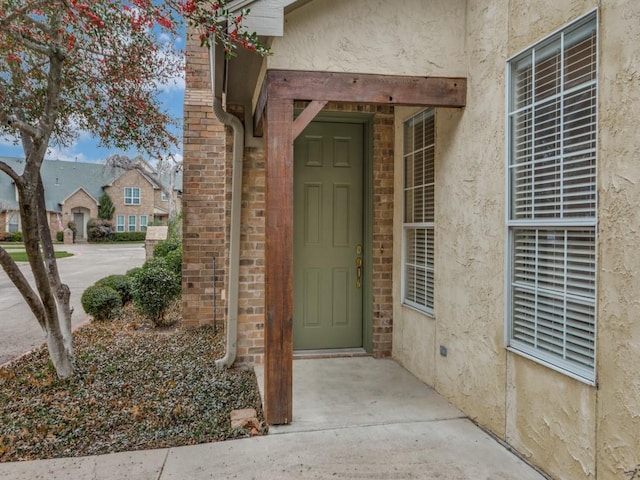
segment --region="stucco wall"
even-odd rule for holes
[[[476,421],[500,436],[533,463],[558,479],[588,478],[609,479],[626,478],[640,471],[640,325],[636,318],[639,310],[640,230],[640,170],[637,163],[640,145],[635,138],[639,125],[640,85],[638,46],[640,42],[640,3],[619,1],[468,1],[466,14],[467,106],[462,111],[439,109],[436,116],[436,231],[435,318],[430,318],[400,304],[402,195],[396,191],[394,282],[394,357],[424,381],[431,384]],[[504,158],[505,60],[595,8],[599,2],[599,205],[597,367],[598,389],[504,350],[504,286],[505,224]],[[396,143],[401,146],[400,123],[415,110],[396,109]],[[396,151],[396,190],[402,188],[402,162],[400,149]],[[439,345],[447,346],[448,357],[439,356]],[[395,71],[402,71],[401,61]]]
[[[640,128],[640,1],[608,0],[603,2],[600,12],[599,131],[600,148],[598,153],[599,221],[597,366],[598,376],[597,461],[598,479],[625,479],[640,475],[640,187],[640,143],[638,135]]]
[[[395,8],[386,0],[315,0],[285,16],[284,37],[275,39],[272,46],[273,56],[268,58],[268,68],[388,74],[438,76],[462,76],[465,72],[465,59],[458,54],[464,47],[465,0],[402,0],[402,8]]]

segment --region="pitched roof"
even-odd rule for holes
[[[103,192],[103,187],[110,184],[125,172],[121,169],[109,167],[103,164],[94,163],[71,162],[55,160],[45,160],[42,165],[41,173],[45,190],[45,199],[47,211],[61,211],[60,204],[72,194],[81,188],[94,198],[99,199]],[[18,208],[13,182],[8,176],[0,172],[0,210],[14,210]],[[20,175],[24,169],[24,159],[8,157],[0,157],[0,161],[7,163]],[[176,190],[182,190],[182,176],[178,175],[176,179]]]

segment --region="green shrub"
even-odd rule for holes
[[[135,267],[131,269],[126,271],[126,275],[130,278],[131,282],[135,276],[142,270],[142,267]]]
[[[12,232],[7,234],[5,240],[9,242],[21,242],[23,241],[23,237],[22,232],[18,231],[14,232]]]
[[[114,227],[112,221],[107,220],[91,218],[87,223],[87,233],[89,242],[96,243],[104,243],[113,241],[114,231]]]
[[[56,234],[56,240],[59,242],[63,242],[64,240],[64,232],[62,231],[58,231]]]
[[[110,275],[101,279],[96,282],[96,285],[106,286],[112,288],[118,292],[121,298],[122,306],[131,300],[132,279],[128,275],[114,274],[115,275]]]
[[[116,232],[113,237],[113,241],[118,242],[141,241],[145,241],[146,232]]]
[[[168,223],[168,239],[177,242],[181,243],[182,238],[182,234],[183,216],[182,211],[179,211],[175,217],[171,219]]]
[[[167,263],[168,267],[177,275],[181,278],[182,276],[182,245],[177,248],[168,252],[164,258]]]
[[[177,240],[168,239],[159,242],[154,245],[153,254],[154,258],[163,258],[167,256],[171,251],[181,248],[181,242],[175,241]]]
[[[114,317],[122,306],[122,300],[119,293],[112,288],[107,286],[94,284],[84,291],[81,298],[81,303],[86,313],[90,315],[96,320],[107,320]]]
[[[169,267],[165,259],[159,258],[153,258],[146,261],[142,268],[132,277],[132,296],[134,304],[138,310],[145,315],[153,322],[155,326],[160,326],[164,324],[164,314],[171,301],[177,297],[181,291],[181,283],[180,279]]]

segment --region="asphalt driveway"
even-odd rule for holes
[[[77,244],[73,245],[57,245],[56,249],[73,253],[72,257],[57,259],[62,281],[71,287],[71,304],[74,309],[72,324],[76,326],[86,320],[87,316],[80,302],[81,295],[86,288],[102,277],[113,274],[121,274],[134,267],[141,266],[145,258],[144,244],[116,244],[102,245]],[[0,365],[43,343],[44,333],[18,291],[0,267]],[[28,264],[24,263],[20,268],[32,284],[32,276]]]

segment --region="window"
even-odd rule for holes
[[[168,196],[163,190],[161,193],[161,201],[166,202],[170,201],[169,200]]]
[[[507,290],[509,305],[507,312],[507,336],[510,349],[581,380],[595,382],[596,274],[596,152],[597,56],[596,16],[591,14],[517,56],[508,63],[508,165],[509,203],[507,223],[509,239]]]
[[[146,215],[141,215],[140,218],[140,231],[145,232],[146,232],[147,228],[147,224],[148,216]]]
[[[117,215],[117,217],[116,228],[117,232],[124,232],[125,230],[125,216],[123,215]]]
[[[7,225],[8,229],[8,233],[14,233],[20,231],[20,218],[18,213],[16,212],[7,211],[8,220]]]
[[[404,241],[403,286],[403,303],[433,315],[434,301],[434,156],[435,127],[434,110],[429,108],[408,120],[404,124],[404,221],[403,225]]]
[[[136,187],[125,187],[124,201],[125,205],[140,205],[140,188]]]
[[[133,232],[136,231],[136,216],[134,215],[129,215],[128,218],[128,230],[129,232]]]

